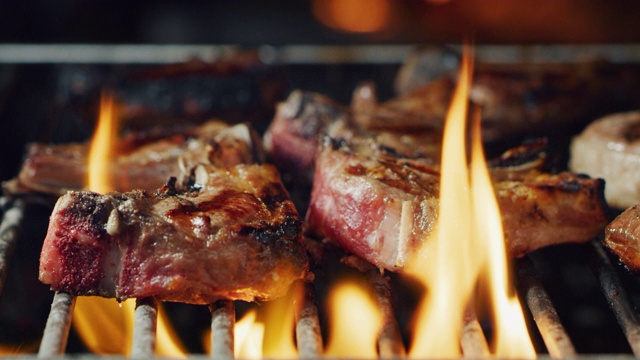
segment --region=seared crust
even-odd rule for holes
[[[153,296],[159,300],[201,304],[207,304],[219,299],[246,300],[267,300],[283,295],[294,280],[306,278],[308,262],[301,237],[301,221],[283,186],[274,167],[269,165],[240,165],[227,170],[201,166],[198,172],[206,171],[207,183],[190,182],[184,189],[175,189],[171,183],[153,195],[140,191],[102,195],[88,192],[70,192],[60,198],[53,212],[41,255],[40,280],[51,285],[53,290],[69,292],[76,295],[99,295],[120,300]]]
[[[211,121],[202,125],[176,131],[165,130],[156,132],[150,135],[139,133],[130,134],[123,138],[119,144],[118,154],[111,168],[115,182],[115,191],[129,191],[135,189],[141,189],[151,192],[160,187],[172,176],[180,176],[183,170],[200,163],[208,163],[219,166],[226,167],[244,163],[254,163],[264,161],[260,143],[256,143],[259,139],[254,130],[243,123],[232,127],[217,121]],[[60,196],[71,190],[82,190],[87,182],[87,160],[89,148],[88,143],[79,143],[52,145],[34,143],[29,146],[27,155],[16,179],[3,183],[3,192],[18,195],[24,193],[35,192]]]
[[[339,243],[342,247],[379,267],[394,271],[401,271],[406,261],[436,226],[440,177],[438,167],[425,160],[402,158],[374,147],[336,146],[336,142],[327,144],[318,156],[310,206],[306,216],[311,234],[320,237],[326,237]],[[604,228],[608,221],[603,193],[604,181],[565,173],[550,175],[531,170],[528,175],[519,174],[515,179],[504,179],[504,169],[500,169],[500,174],[493,177],[500,180],[494,183],[502,215],[507,249],[511,256],[518,257],[544,246],[570,242],[586,242],[597,236]]]
[[[623,212],[612,221],[606,228],[604,234],[604,245],[616,255],[630,270],[640,270],[640,205],[636,204]]]

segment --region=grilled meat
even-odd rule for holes
[[[159,300],[201,304],[207,304],[219,299],[246,300],[268,300],[284,294],[294,280],[307,278],[307,259],[301,236],[301,221],[280,180],[277,170],[272,165],[240,165],[225,169],[199,165],[190,175],[188,181],[176,188],[171,182],[152,195],[140,190],[102,195],[90,192],[70,192],[60,198],[53,211],[41,254],[39,278],[54,290],[69,292],[76,295],[96,295],[118,299],[154,297]]]
[[[111,170],[114,174],[116,191],[126,191],[137,189],[152,191],[160,187],[172,176],[179,176],[182,170],[200,163],[208,163],[220,166],[231,166],[241,163],[261,162],[263,157],[260,139],[248,125],[241,124],[230,127],[222,122],[212,121],[199,126],[182,130],[178,132],[166,130],[149,134],[137,133],[127,135],[119,143],[118,155],[113,164]],[[87,161],[89,146],[86,142],[56,145],[32,144],[16,179],[3,184],[3,192],[14,194],[37,192],[59,196],[70,190],[81,190],[85,187],[87,179]]]
[[[616,208],[625,209],[640,202],[640,111],[611,114],[592,123],[580,134],[572,140],[569,166],[572,171],[585,173],[591,176],[604,178],[607,183],[605,194],[608,203]]]
[[[407,156],[439,157],[442,126],[448,100],[439,99],[443,96],[448,98],[448,92],[438,90],[442,87],[453,88],[450,81],[434,83],[430,88],[418,90],[403,97],[378,104],[374,86],[370,83],[364,83],[355,90],[351,107],[343,106],[322,95],[310,92],[294,91],[285,102],[279,104],[274,118],[264,137],[266,150],[271,154],[274,162],[280,169],[303,175],[310,181],[313,177],[315,157],[323,136],[337,137],[347,140],[354,138],[373,138],[379,143]]]
[[[276,113],[264,137],[265,148],[271,155],[274,162],[281,171],[285,169],[300,175],[308,180],[312,180],[315,156],[322,135],[326,133],[331,125],[340,126],[346,121],[347,113],[346,109],[321,94],[299,91],[293,91],[286,101],[278,105]]]
[[[606,228],[604,234],[604,245],[610,250],[630,269],[635,271],[640,270],[640,205],[636,204],[628,208],[614,219]]]
[[[472,102],[483,107],[483,140],[488,141],[501,140],[525,135],[550,136],[564,133],[571,134],[572,130],[586,124],[595,118],[613,112],[634,110],[640,107],[639,87],[640,81],[637,65],[620,65],[598,60],[572,64],[560,64],[540,63],[504,65],[479,62],[474,68],[474,76],[470,98]],[[421,88],[430,87],[432,83],[456,78],[457,58],[452,52],[430,49],[421,49],[411,54],[399,70],[395,85],[400,98]],[[443,88],[432,88],[436,91],[452,91]]]
[[[318,155],[310,205],[306,216],[310,234],[335,241],[348,251],[365,259],[379,267],[394,271],[401,271],[407,259],[435,227],[437,220],[439,188],[439,167],[428,160],[406,158],[370,143],[359,144],[328,141]],[[562,243],[588,241],[599,234],[607,224],[606,209],[603,195],[604,181],[574,175],[567,172],[556,175],[544,174],[534,170],[511,179],[504,176],[504,168],[493,174],[495,188],[502,215],[507,248],[510,256],[519,257],[540,247]]]

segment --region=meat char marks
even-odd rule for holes
[[[153,194],[137,191],[102,195],[90,192],[69,192],[58,200],[52,213],[40,260],[39,278],[54,290],[69,292],[76,295],[97,295],[119,299],[153,297],[159,300],[201,304],[207,304],[220,299],[245,300],[269,300],[285,294],[292,282],[308,277],[308,262],[301,236],[301,221],[280,180],[277,170],[272,165],[246,165],[242,164],[225,169],[202,165],[195,168],[184,182],[175,187],[175,179]]]
[[[126,191],[134,189],[143,189],[151,192],[161,187],[170,176],[177,176],[185,169],[200,163],[209,163],[220,166],[230,166],[241,162],[248,163],[263,160],[262,149],[259,138],[253,129],[245,124],[231,126],[219,121],[210,121],[201,125],[173,130],[164,128],[144,133],[140,132],[130,133],[120,140],[116,158],[110,172],[114,174],[116,191]],[[53,145],[34,143],[29,146],[27,155],[16,179],[2,183],[4,192],[14,195],[37,193],[59,196],[70,190],[83,190],[87,180],[87,160],[89,148],[88,143],[77,143]]]
[[[291,93],[287,100],[279,104],[273,120],[264,137],[265,148],[271,155],[275,164],[281,169],[303,176],[310,182],[313,177],[315,160],[323,135],[348,140],[355,138],[372,138],[377,142],[407,156],[417,156],[438,157],[440,152],[441,131],[449,95],[448,89],[453,87],[453,82],[444,79],[400,97],[378,104],[375,87],[372,83],[363,83],[354,90],[351,106],[343,106],[321,94],[298,90]]]
[[[373,142],[341,142],[328,140],[318,155],[310,205],[306,216],[310,233],[339,243],[343,248],[381,268],[393,271],[401,271],[409,257],[435,227],[437,222],[439,187],[439,170],[437,165],[428,160],[403,157]],[[502,216],[508,252],[511,256],[518,257],[544,246],[561,243],[589,241],[599,234],[607,224],[606,207],[603,194],[604,184],[602,180],[583,177],[564,172],[557,175],[543,174],[536,170],[516,171],[507,177],[504,169],[494,169],[492,174]]]

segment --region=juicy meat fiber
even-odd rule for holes
[[[182,189],[176,189],[172,181],[152,195],[139,191],[101,195],[90,192],[70,192],[60,198],[54,208],[40,258],[39,278],[54,290],[69,292],[76,295],[96,295],[118,299],[154,297],[158,300],[205,304],[221,299],[253,301],[273,299],[284,294],[294,280],[307,278],[308,259],[301,239],[301,221],[274,167],[269,165],[239,165],[228,169],[200,166],[194,170]]]
[[[424,160],[403,158],[366,144],[361,147],[333,142],[325,146],[318,156],[310,204],[307,215],[310,234],[335,241],[348,251],[380,267],[393,271],[401,271],[407,260],[436,226],[440,178],[438,168]],[[517,179],[504,179],[503,175],[494,176],[494,185],[502,215],[507,248],[511,256],[518,257],[544,246],[561,243],[589,241],[600,233],[607,224],[606,207],[603,195],[604,181],[574,175],[566,172],[556,175],[542,174],[532,170],[528,175],[519,175]]]

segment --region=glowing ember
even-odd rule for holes
[[[90,351],[100,354],[128,354],[131,348],[133,329],[135,305],[135,300],[131,299],[119,304],[115,300],[96,297],[78,297],[73,314],[73,323],[76,331]],[[112,191],[114,187],[114,176],[111,166],[116,152],[118,135],[118,124],[115,105],[112,97],[104,94],[101,99],[99,120],[90,147],[88,169],[88,189],[101,193]],[[161,306],[159,306],[159,314],[157,324],[157,355],[175,357],[183,357],[185,353],[178,339],[170,327]]]
[[[427,288],[427,294],[419,308],[414,336],[410,350],[410,357],[433,358],[461,357],[460,339],[464,312],[475,300],[475,294],[481,274],[488,272],[488,278],[481,280],[488,285],[492,299],[498,301],[493,306],[492,313],[496,314],[495,354],[500,357],[512,357],[525,358],[536,357],[528,335],[521,309],[508,278],[508,269],[500,214],[484,159],[481,142],[479,116],[476,117],[472,141],[472,158],[469,170],[466,152],[466,130],[468,97],[472,75],[472,55],[470,49],[465,46],[460,76],[446,120],[444,135],[440,188],[439,220],[437,229],[409,265],[408,272],[421,280]],[[513,317],[519,320],[505,327],[502,319]],[[504,339],[505,332],[515,335],[517,339]],[[509,342],[515,344],[510,350],[503,346]],[[514,308],[519,311],[519,315],[513,313]]]
[[[331,312],[329,337],[325,355],[338,357],[359,358],[377,358],[377,339],[382,322],[382,316],[376,304],[362,283],[346,280],[332,287],[329,299]]]
[[[312,3],[314,15],[324,24],[330,27],[348,32],[365,33],[377,32],[382,30],[389,26],[393,2],[388,0],[317,0]]]

